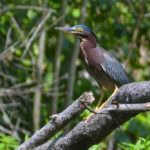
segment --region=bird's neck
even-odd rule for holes
[[[95,39],[82,39],[80,45],[81,49],[87,50],[92,48],[96,48],[97,47],[96,42],[97,44],[97,40]]]

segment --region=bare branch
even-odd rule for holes
[[[39,150],[48,150],[46,149],[55,150],[78,150],[86,150],[91,146],[100,142],[101,141],[114,130],[132,117],[141,112],[150,110],[148,102],[150,101],[150,81],[146,81],[148,82],[131,83],[123,86],[119,89],[106,106],[107,107],[100,110],[101,114],[96,114],[91,117],[88,121],[82,121],[71,130],[68,134],[61,137],[52,141],[48,142],[43,145],[38,147],[34,149]],[[116,101],[120,103],[119,108],[118,108],[114,105],[110,104],[115,102]],[[123,103],[132,103],[130,104],[121,104]],[[140,104],[135,104],[137,103],[142,103]]]
[[[9,130],[0,125],[0,131],[7,134],[12,135],[13,135],[11,130]]]
[[[11,42],[11,38],[10,38],[12,31],[12,27],[10,26],[7,33],[5,44],[5,49],[9,46]]]
[[[28,150],[33,148],[45,142],[55,134],[69,122],[78,116],[84,111],[84,107],[82,106],[80,102],[81,100],[87,102],[85,103],[92,104],[94,100],[94,98],[92,92],[86,92],[80,96],[73,104],[68,107],[62,112],[60,114],[54,115],[51,117],[52,119],[50,122],[38,131],[34,132],[36,133],[24,143],[17,148],[16,150]]]
[[[44,12],[42,11],[48,12],[52,12],[52,13],[56,12],[56,10],[49,8],[40,7],[34,6],[20,5],[15,5],[17,6],[8,7],[4,7],[0,12],[0,16],[4,13],[8,11],[17,9],[18,10],[23,10],[32,9],[37,11],[41,11]]]
[[[37,11],[41,11],[54,12],[52,13],[56,12],[56,10],[49,8],[42,7],[32,6],[19,5],[14,7],[16,8],[14,9],[32,9]]]
[[[18,31],[18,32],[20,35],[24,35],[24,34],[18,23],[14,17],[12,16],[11,15],[11,19],[14,24],[16,27]]]
[[[136,17],[140,16],[139,15],[135,9],[133,4],[132,4],[131,0],[126,0],[129,5],[129,6],[131,9],[131,10]]]
[[[0,60],[6,59],[4,58],[10,53],[15,51],[15,50],[14,46],[15,48],[20,42],[21,41],[17,41],[15,42],[6,49],[0,54]]]
[[[66,14],[65,12],[64,14],[61,15],[63,16],[61,16],[57,19],[48,27],[42,30],[42,31],[46,31],[45,32],[49,30],[56,25],[63,19],[65,19],[63,18],[67,15]],[[36,37],[37,37],[42,33],[38,33]]]
[[[22,57],[24,57],[26,53],[29,49],[32,43],[36,37],[36,36],[42,28],[50,16],[51,14],[51,12],[48,12],[47,14],[39,24],[36,29],[32,36],[29,40],[23,53]]]
[[[11,103],[7,104],[2,104],[1,103],[0,108],[12,107],[16,107],[21,105],[21,103]]]
[[[141,5],[140,10],[140,14],[137,14],[134,8],[134,6],[133,6],[131,1],[129,0],[127,0],[128,4],[130,5],[131,9],[136,17],[137,17],[137,22],[135,28],[133,32],[131,41],[129,47],[129,51],[125,64],[126,71],[128,68],[129,64],[133,51],[137,44],[136,43],[139,33],[139,28],[140,30],[142,20],[144,16],[143,12],[144,8],[143,4]]]
[[[150,17],[150,13],[148,13],[144,14],[145,19],[146,18],[149,18]]]

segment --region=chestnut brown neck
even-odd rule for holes
[[[81,40],[80,47],[83,49],[87,49],[96,48],[97,44],[96,46],[97,40],[93,35],[89,35],[88,38],[82,38]]]

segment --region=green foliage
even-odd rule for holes
[[[82,118],[86,117],[90,115],[90,112],[87,110],[86,110],[79,116]]]
[[[65,131],[61,130],[59,132],[54,135],[56,136],[54,136],[49,140],[53,140],[60,137],[64,132]]]
[[[124,143],[118,145],[124,150],[150,150],[150,140],[148,136],[145,140],[145,138],[139,138],[139,139],[135,144],[129,143]]]
[[[11,136],[7,136],[4,134],[0,133],[0,149],[3,150],[12,150],[18,147],[19,145],[19,143],[16,138]]]
[[[76,8],[72,10],[72,16],[76,18],[79,18],[80,14],[80,9]]]
[[[27,141],[29,139],[29,135],[27,133],[24,138],[24,141]]]
[[[106,148],[107,146],[105,142],[102,142],[96,145],[93,145],[93,146],[88,149],[90,150],[102,150]]]
[[[15,7],[19,5],[24,6],[28,6],[43,7],[43,0],[36,1],[26,0],[17,1],[15,0],[0,0],[0,55],[6,52],[4,59],[0,61],[0,103],[8,104],[12,102],[21,104],[18,106],[4,108],[4,111],[0,110],[0,122],[10,130],[13,129],[9,126],[10,122],[14,125],[18,124],[18,118],[20,118],[19,123],[20,130],[18,131],[18,135],[21,140],[27,140],[33,131],[31,124],[33,123],[32,111],[34,98],[34,92],[37,87],[36,83],[37,71],[37,66],[39,55],[39,42],[40,32],[38,33],[36,38],[33,41],[25,57],[22,57],[24,51],[29,41],[45,14],[41,11],[29,8],[27,9],[16,9]],[[96,34],[99,40],[98,44],[114,54],[125,67],[129,78],[129,82],[150,80],[150,29],[149,13],[150,11],[150,0],[145,1],[139,0],[140,1],[130,0],[130,5],[128,1],[120,0],[91,0],[87,2],[86,16],[84,24],[91,28]],[[42,93],[41,100],[41,108],[40,125],[41,127],[46,124],[49,120],[51,101],[54,91],[53,86],[56,82],[53,81],[54,77],[54,66],[56,49],[59,42],[58,38],[59,34],[53,27],[58,25],[61,22],[57,22],[63,14],[60,12],[63,1],[57,0],[59,1],[46,0],[46,7],[55,10],[40,31],[43,29],[46,30],[44,61],[42,65],[42,70],[41,89]],[[121,126],[121,130],[116,131],[115,136],[117,143],[135,143],[138,137],[146,138],[150,133],[150,113],[142,113]],[[91,106],[94,108],[100,96],[99,89],[93,78],[88,75],[84,65],[79,57],[76,61],[76,68],[74,90],[72,102],[85,91],[93,91],[96,99],[95,103]],[[68,34],[64,34],[62,49],[60,56],[61,66],[59,72],[61,77],[62,77],[68,73],[71,58],[75,40],[74,36]],[[64,24],[64,26],[72,26],[78,24],[81,13],[82,0],[68,0],[66,7],[66,14]],[[61,112],[66,106],[66,97],[67,81],[69,77],[65,78],[61,78],[59,83],[58,112]],[[13,149],[16,147],[9,147],[18,144],[15,138],[4,134],[0,134],[0,149]],[[106,149],[108,140],[108,138],[101,143],[90,148],[91,150]],[[89,114],[88,110],[83,113],[78,119],[73,121],[72,126],[74,126],[83,118]],[[106,90],[105,100],[110,95],[110,91]],[[145,142],[140,138],[137,143],[143,145]],[[126,62],[131,51],[131,55],[128,63]],[[129,148],[129,145],[120,144],[123,146]],[[17,40],[19,44],[13,45]],[[143,16],[140,21],[139,16]],[[28,131],[28,134],[24,132],[21,131]],[[34,82],[30,84],[26,84],[29,82]],[[23,86],[19,85],[23,82]],[[8,90],[8,94],[4,92]],[[55,138],[59,136],[59,132]],[[136,34],[137,36],[133,41]]]

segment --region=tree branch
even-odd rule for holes
[[[30,47],[32,43],[36,37],[36,36],[40,31],[45,24],[46,22],[49,18],[51,14],[51,12],[48,12],[45,16],[41,21],[37,27],[31,38],[29,40],[23,53],[22,57],[23,57],[27,54],[26,53]]]
[[[149,103],[150,99],[150,81],[145,82],[133,83],[132,83],[122,86],[110,100],[108,104],[107,102],[106,108],[101,109],[101,114],[96,114],[91,117],[88,121],[82,121],[77,125],[67,134],[59,138],[52,141],[48,142],[41,146],[37,148],[34,149],[39,150],[41,149],[44,150],[50,149],[49,150],[80,150],[86,150],[91,146],[100,142],[101,141],[114,130],[122,124],[127,121],[132,117],[133,117],[137,114],[144,111],[149,110],[149,107],[145,107],[148,101]],[[112,105],[111,103],[113,103],[117,101],[119,103],[134,103],[132,104],[120,104],[118,109],[117,107]],[[146,103],[144,104],[135,104],[137,103]]]
[[[53,136],[69,122],[81,114],[84,110],[85,109],[81,103],[81,101],[86,103],[88,104],[92,104],[94,100],[94,98],[92,92],[86,92],[80,96],[73,104],[68,107],[62,112],[60,114],[54,115],[51,117],[52,119],[50,122],[38,131],[36,131],[34,135],[28,139],[29,140],[25,142],[16,149],[17,150],[27,150],[32,149],[37,146],[45,142]]]
[[[52,120],[45,126],[40,130],[35,133],[31,138],[20,146],[17,150],[31,150],[29,149],[36,150],[74,150],[87,150],[91,146],[100,142],[108,135],[114,130],[122,124],[139,113],[150,110],[150,104],[147,102],[150,102],[150,81],[145,82],[139,82],[127,84],[123,86],[119,89],[105,106],[105,107],[101,109],[98,113],[92,116],[86,121],[82,121],[75,126],[69,133],[49,142],[48,140],[61,129],[70,121],[80,114],[84,109],[82,102],[86,103],[91,104],[94,99],[92,93],[85,93],[76,101],[60,114],[52,116]],[[113,105],[117,102],[120,105]],[[42,144],[47,141],[48,143]]]

